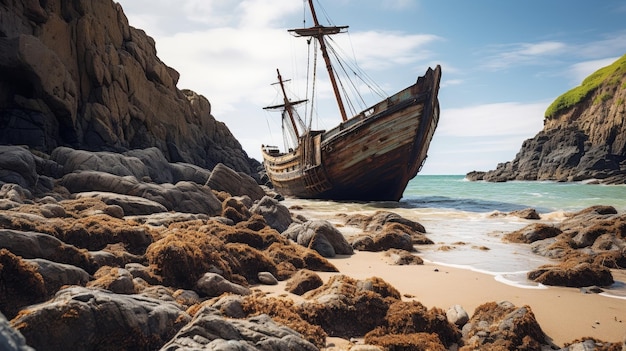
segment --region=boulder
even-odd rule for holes
[[[390,249],[399,249],[409,251],[414,251],[413,245],[428,245],[434,243],[425,236],[426,229],[419,223],[402,217],[392,212],[384,211],[378,211],[372,215],[353,215],[346,218],[346,225],[357,227],[365,232],[352,238],[351,246],[355,249],[366,251],[384,251]]]
[[[511,215],[519,217],[523,219],[536,220],[542,219],[535,209],[531,208],[527,208],[527,209],[518,210],[510,212],[509,215]]]
[[[287,207],[281,204],[276,200],[268,196],[265,196],[250,208],[250,212],[261,215],[269,226],[282,233],[284,231],[293,223],[290,212]]]
[[[302,269],[293,275],[286,283],[285,290],[291,293],[298,295],[302,295],[307,292],[315,289],[322,286],[323,282],[321,278],[314,272],[306,269]]]
[[[191,182],[183,181],[173,185],[166,183],[161,185],[141,182],[133,176],[119,176],[97,171],[83,171],[67,174],[61,178],[60,183],[72,193],[88,192],[84,197],[100,197],[112,204],[123,207],[127,215],[134,214],[142,215],[163,210],[192,213],[202,213],[215,216],[221,212],[221,203],[208,187]],[[111,195],[106,193],[134,196],[135,197],[124,197]],[[143,203],[138,197],[148,200]],[[164,207],[153,204],[158,203]]]
[[[102,201],[108,205],[117,206],[122,209],[124,214],[131,216],[142,215],[146,215],[168,211],[168,209],[160,203],[143,198],[142,197],[119,194],[108,192],[83,192],[75,194],[76,199],[89,198],[94,198]]]
[[[395,213],[386,211],[376,211],[372,216],[358,215],[353,215],[346,218],[346,225],[357,227],[364,230],[366,232],[377,232],[382,230],[387,224],[398,223],[407,226],[413,231],[422,233],[426,233],[424,226],[417,222],[405,218]]]
[[[91,281],[87,284],[88,287],[95,288],[105,289],[117,294],[133,294],[137,292],[133,279],[133,275],[126,269],[114,267],[104,266],[99,269],[94,275],[95,280]]]
[[[179,331],[173,339],[163,346],[162,351],[187,350],[282,350],[307,351],[314,351],[319,349],[306,340],[298,333],[287,327],[277,324],[267,315],[261,315],[244,319],[232,319],[223,317],[210,308],[203,308],[195,316],[193,320]]]
[[[38,258],[34,259],[28,259],[27,262],[35,267],[36,272],[42,276],[46,289],[47,293],[51,295],[58,291],[62,286],[69,285],[74,285],[85,286],[90,279],[90,275],[85,270],[71,265],[59,263],[43,259]]]
[[[278,281],[272,273],[268,272],[259,272],[257,276],[258,280],[261,284],[268,285],[277,285]]]
[[[420,257],[415,255],[411,252],[405,250],[399,249],[390,249],[384,252],[384,256],[388,264],[395,265],[422,265],[424,262]]]
[[[364,238],[361,236],[353,237],[352,246],[356,250],[377,252],[392,249],[398,249],[406,251],[415,251],[410,235],[399,231],[392,230],[377,234],[372,237],[367,236]]]
[[[545,265],[527,273],[528,279],[547,285],[563,286],[570,287],[584,287],[593,285],[604,286],[611,286],[614,282],[610,269],[597,264],[592,264],[585,262],[579,262],[575,259],[555,265]]]
[[[429,345],[421,347],[428,350],[446,350],[459,342],[461,338],[461,334],[458,328],[446,319],[446,314],[442,309],[434,307],[429,310],[419,302],[415,301],[396,301],[391,303],[387,311],[384,322],[379,326],[365,335],[365,343],[379,345],[391,349],[396,345],[402,349],[402,345],[414,345]]]
[[[465,345],[463,349],[471,350],[496,348],[506,350],[540,350],[544,346],[550,347],[551,343],[542,330],[529,306],[517,307],[506,300],[498,303],[492,302],[486,303],[476,308],[472,317],[462,328],[463,340]]]
[[[43,258],[50,261],[72,265],[83,269],[88,272],[95,272],[96,266],[85,250],[81,250],[71,245],[66,244],[58,239],[50,235],[40,233],[6,229],[0,229],[0,247],[5,248],[17,255],[29,259]]]
[[[303,246],[315,250],[324,257],[335,257],[337,254],[342,255],[349,255],[353,254],[353,250],[344,237],[342,233],[337,230],[330,222],[323,220],[318,220],[314,221],[309,221],[302,224],[294,224],[281,234]]]
[[[512,242],[525,243],[532,243],[539,240],[543,240],[548,238],[552,238],[562,233],[562,231],[557,227],[552,225],[542,224],[531,224],[519,230],[505,235],[505,239]]]
[[[26,190],[40,194],[50,192],[54,186],[52,178],[45,175],[45,168],[50,167],[49,162],[40,158],[24,147],[5,145],[0,145],[0,186],[7,184],[15,184]]]
[[[303,295],[306,300],[297,306],[298,314],[310,323],[321,326],[329,335],[347,338],[364,335],[378,326],[384,323],[390,301],[395,300],[400,300],[400,295],[397,290],[379,278],[372,278],[365,280],[358,280],[342,275],[332,276],[323,286],[308,292]]]
[[[457,326],[461,329],[469,320],[469,316],[462,306],[458,305],[452,305],[446,312],[446,316],[449,321]]]
[[[36,350],[27,345],[25,339],[22,334],[11,326],[5,316],[0,312],[0,349],[6,351],[34,351]]]
[[[295,245],[277,242],[275,242],[268,247],[266,251],[267,256],[274,260],[274,262],[279,262],[276,267],[281,267],[286,270],[283,274],[279,275],[280,279],[285,279],[292,275],[296,269],[307,268],[314,271],[333,272],[338,272],[337,268],[325,258],[316,251],[299,245]]]
[[[196,285],[197,287],[197,291],[208,297],[214,297],[219,296],[225,293],[231,293],[239,295],[246,295],[250,294],[250,290],[243,286],[230,282],[220,275],[215,273],[205,273],[198,281]]]
[[[53,150],[50,158],[62,168],[63,175],[79,171],[88,170],[97,171],[119,176],[132,176],[138,179],[144,179],[158,184],[169,183],[175,184],[181,181],[191,181],[201,185],[205,184],[210,175],[210,171],[192,164],[182,163],[172,163],[167,160],[160,149],[154,147],[130,150],[123,153],[105,152],[92,152],[84,150],[77,150],[67,147],[58,147]]]
[[[103,290],[80,287],[71,287],[59,291],[52,300],[47,303],[29,307],[11,322],[25,337],[29,345],[41,350],[96,349],[158,349],[174,336],[176,332],[191,319],[178,304],[142,295],[122,295]]]
[[[240,196],[247,195],[254,200],[259,200],[265,196],[265,192],[263,190],[251,176],[236,171],[225,165],[220,163],[215,166],[206,184],[212,189],[226,192],[234,196]]]

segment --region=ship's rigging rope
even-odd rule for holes
[[[357,108],[352,101],[356,99],[361,110],[368,107],[365,101],[355,80],[365,86],[379,99],[383,99],[387,96],[381,88],[356,63],[355,55],[349,31],[347,33],[352,51],[351,60],[343,58],[351,56],[335,49],[341,47],[329,36],[321,37],[325,42],[328,52],[334,62],[335,71],[335,77],[339,85],[345,106],[353,116],[358,113]],[[317,83],[317,64],[320,51],[318,41],[308,37],[307,42],[308,47],[305,99],[309,101],[310,105],[305,103],[304,122],[294,107],[292,110],[297,126],[293,126],[287,111],[283,111],[281,118],[282,131],[285,150],[298,146],[297,134],[293,128],[303,129],[303,133],[311,130],[314,116],[317,112],[315,107]],[[316,8],[320,9],[325,19],[331,26],[335,26],[322,5],[317,1]],[[307,0],[303,0],[303,27],[306,28],[307,8]],[[344,84],[346,78],[348,82]]]
[[[334,67],[340,68],[342,72],[335,72],[336,79],[341,89],[345,104],[352,115],[356,115],[359,111],[368,107],[367,103],[360,91],[355,79],[365,86],[375,95],[380,99],[387,97],[385,93],[356,63],[355,59],[349,60],[345,59],[345,53],[340,53],[335,47],[340,47],[330,36],[322,38],[325,42],[330,55],[332,55],[335,63]],[[314,106],[316,84],[317,66],[317,40],[313,40],[315,44],[314,51],[309,47],[309,53],[308,62],[310,62],[311,53],[313,53],[313,69],[307,63],[307,86],[311,85],[311,107]],[[327,22],[332,26],[334,25],[323,6],[317,1],[316,8],[320,10]],[[314,108],[306,113],[307,119],[307,125],[310,131],[313,118]],[[306,0],[302,2],[304,3],[303,20],[304,27],[306,27]],[[353,55],[354,58],[354,48],[351,44]],[[357,99],[357,106],[355,106],[354,99]],[[347,86],[343,83],[347,79]],[[306,41],[310,44],[311,38]],[[310,77],[311,73],[313,76],[312,80]],[[355,76],[354,80],[350,77]],[[307,90],[307,99],[308,97],[308,88]]]

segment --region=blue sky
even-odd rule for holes
[[[544,111],[555,98],[581,83],[590,73],[613,62],[626,52],[626,2],[619,0],[537,0],[515,1],[489,0],[320,0],[315,0],[321,24],[350,25],[349,32],[332,37],[389,95],[411,84],[430,67],[441,64],[443,73],[440,92],[441,116],[422,174],[464,174],[470,171],[494,169],[498,163],[512,160],[525,140],[542,130]],[[276,102],[276,90],[270,84],[276,81],[276,68],[280,68],[283,78],[293,78],[294,98],[303,97],[307,48],[304,39],[291,37],[285,30],[302,26],[307,4],[302,0],[119,0],[132,26],[142,29],[156,41],[157,53],[161,60],[182,74],[177,88],[193,90],[209,99],[215,119],[225,122],[249,156],[261,161],[260,144],[283,145],[278,114],[264,111],[262,107]],[[319,88],[321,128],[330,128],[341,120],[326,90]],[[307,25],[313,24],[307,13]]]

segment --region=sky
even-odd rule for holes
[[[332,36],[350,62],[354,62],[389,95],[409,86],[430,67],[442,66],[442,76],[439,98],[441,109],[440,120],[421,174],[463,174],[475,170],[493,170],[499,163],[513,160],[524,140],[534,137],[542,128],[545,109],[560,95],[581,84],[582,80],[596,70],[610,64],[626,53],[626,2],[619,0],[532,0],[518,1],[484,0],[314,0],[321,25],[349,25],[348,33]],[[314,25],[304,0],[117,0],[122,6],[131,26],[142,29],[155,40],[158,58],[180,73],[178,89],[190,89],[206,97],[211,103],[213,116],[226,124],[250,157],[261,161],[260,144],[283,145],[279,114],[261,109],[278,101],[276,69],[280,69],[294,100],[306,97],[305,87],[309,47],[305,39],[292,36],[287,29]],[[329,88],[322,85],[329,80],[323,77],[318,84],[316,100],[320,105],[315,111],[320,120],[315,128],[330,129],[341,121]],[[377,102],[370,93],[364,95],[368,106]]]

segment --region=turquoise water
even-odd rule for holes
[[[626,211],[626,185],[602,185],[579,183],[573,183],[517,181],[500,183],[493,183],[480,181],[476,182],[466,181],[462,175],[447,175],[443,176],[419,175],[408,184],[401,203],[408,207],[419,208],[444,208],[475,212],[487,212],[494,211],[507,212],[531,207],[542,213],[557,211],[577,211],[593,205],[612,205],[619,211]]]
[[[441,264],[459,267],[494,275],[498,281],[526,288],[546,288],[526,280],[526,272],[545,264],[556,263],[531,252],[529,245],[508,243],[503,240],[504,235],[537,222],[505,214],[514,210],[533,208],[539,212],[543,223],[559,223],[570,213],[595,205],[611,205],[621,212],[626,211],[626,185],[598,185],[578,183],[536,182],[519,181],[502,183],[476,182],[465,181],[464,176],[455,175],[443,176],[419,175],[410,182],[400,202],[359,203],[318,200],[286,199],[284,204],[289,207],[296,204],[299,209],[293,211],[311,219],[325,219],[335,224],[346,237],[361,234],[361,230],[345,226],[343,215],[361,214],[370,215],[379,210],[391,211],[422,224],[426,228],[427,236],[436,244],[417,246],[417,254],[423,259]],[[614,295],[626,298],[626,285],[619,281],[611,290]]]

